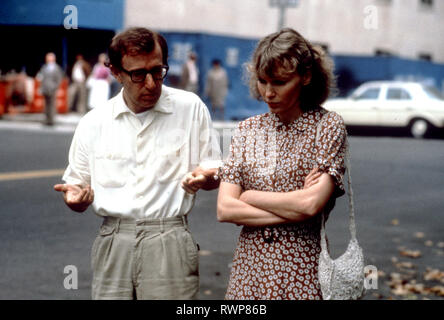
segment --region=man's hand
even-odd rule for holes
[[[205,183],[207,179],[204,175],[200,174],[197,176],[194,175],[193,172],[188,172],[182,182],[182,188],[187,192],[191,194],[195,194],[198,190],[202,188]]]
[[[304,184],[304,188],[302,189],[307,189],[319,182],[319,179],[322,174],[322,173],[316,166],[305,178]]]
[[[82,186],[78,185],[64,184],[58,184],[53,187],[55,191],[63,192],[64,201],[71,210],[78,212],[84,212],[93,201],[94,199],[94,191],[92,190],[90,185]]]
[[[217,188],[221,182],[219,180],[215,180],[214,177],[217,173],[217,168],[209,169],[202,169],[201,167],[197,167],[193,172],[188,172],[182,181],[182,188],[187,192],[191,194],[195,194],[199,189],[210,190]]]

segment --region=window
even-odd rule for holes
[[[428,97],[433,98],[431,99],[436,99],[443,100],[443,95],[439,90],[434,87],[430,86],[424,86],[423,88]]]
[[[387,99],[390,100],[410,100],[411,98],[410,94],[404,89],[400,88],[389,88],[387,92]]]
[[[378,99],[380,90],[379,88],[371,88],[364,91],[364,92],[355,97],[356,100],[371,99],[375,100]]]
[[[433,5],[433,0],[420,0],[420,4],[424,7],[432,7]]]
[[[422,12],[420,11],[424,12],[429,13],[433,11],[434,3],[434,1],[432,0],[419,0],[418,7],[419,11]]]
[[[377,0],[378,4],[382,5],[382,6],[386,5],[387,6],[392,4],[392,0],[378,0],[378,2]]]
[[[432,61],[433,59],[431,54],[425,53],[419,53],[418,57],[419,57],[420,60],[428,61]]]
[[[383,49],[377,49],[376,48],[375,53],[376,56],[389,57],[393,56],[393,55],[390,51]]]

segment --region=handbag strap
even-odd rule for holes
[[[346,141],[345,164],[346,169],[348,189],[347,187],[346,191],[348,196],[349,212],[349,228],[352,240],[356,240],[356,230],[354,210],[353,193],[352,183],[351,176],[350,153],[350,146],[347,138]],[[321,231],[321,250],[327,250],[326,240],[325,233],[325,214],[323,210],[322,214]],[[323,118],[330,112],[327,112],[322,116],[317,125],[316,138],[315,142],[316,144],[316,149],[318,146],[318,142],[320,134],[321,125]]]

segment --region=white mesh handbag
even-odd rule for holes
[[[318,274],[322,295],[324,300],[355,300],[361,297],[364,293],[364,258],[362,250],[356,238],[356,231],[354,211],[352,186],[350,168],[350,160],[349,145],[347,140],[346,157],[345,156],[348,187],[347,193],[349,206],[349,226],[351,238],[346,251],[338,259],[332,259],[329,254],[327,247],[325,232],[325,215],[322,211],[321,236],[321,251],[319,259]],[[316,142],[319,135],[321,119],[318,124]]]

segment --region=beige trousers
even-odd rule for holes
[[[92,248],[91,259],[93,272],[92,295],[93,299],[183,299],[197,299],[199,288],[198,253],[198,247],[189,230],[187,222],[185,217],[170,218],[157,220],[128,220],[106,217]]]

